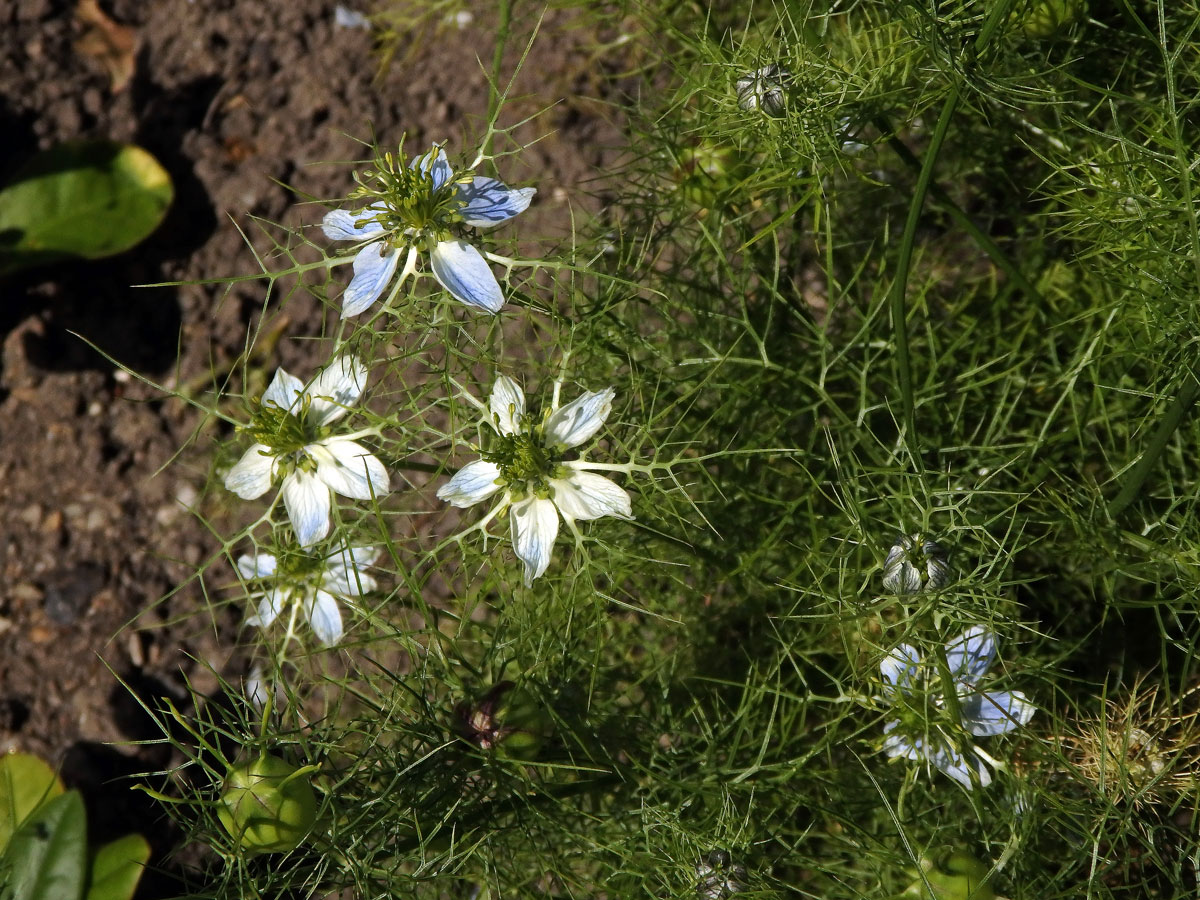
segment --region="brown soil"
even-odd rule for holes
[[[137,142],[153,152],[173,175],[177,198],[164,226],[139,248],[109,261],[44,268],[0,284],[0,485],[0,747],[39,754],[62,768],[65,780],[87,794],[94,838],[141,830],[162,854],[175,839],[152,804],[117,777],[168,766],[171,752],[164,744],[132,744],[161,737],[137,703],[165,697],[186,705],[188,681],[203,693],[217,689],[212,669],[235,681],[243,674],[236,646],[240,613],[213,625],[194,585],[172,593],[217,545],[187,508],[209,477],[204,445],[167,465],[195,428],[198,414],[125,373],[88,344],[155,383],[181,385],[237,358],[263,291],[254,283],[230,292],[212,285],[133,289],[130,285],[211,279],[254,271],[254,261],[235,223],[251,229],[250,216],[295,223],[319,221],[320,208],[300,206],[281,182],[318,197],[343,196],[350,184],[347,168],[314,163],[362,158],[360,137],[394,146],[406,131],[410,148],[447,138],[452,152],[486,112],[493,29],[491,5],[479,4],[471,23],[404,35],[394,65],[379,78],[371,31],[335,25],[335,3],[324,0],[110,0],[99,9],[132,38],[133,78],[117,91],[97,54],[79,48],[86,30],[72,0],[0,0],[0,184],[30,153],[67,138],[98,137]],[[533,233],[563,233],[570,209],[596,208],[584,184],[611,162],[620,134],[603,113],[594,47],[587,24],[564,15],[547,16],[504,119],[512,123],[558,103],[516,134],[523,141],[549,135],[504,166],[506,180],[538,186],[537,202],[521,223]],[[297,308],[271,366],[311,369],[310,344],[292,339],[319,333],[320,311]],[[172,892],[166,877],[146,881],[141,897]],[[520,22],[509,72],[533,23]]]

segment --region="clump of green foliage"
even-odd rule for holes
[[[501,254],[510,311],[497,320],[464,317],[426,295],[330,330],[330,340],[376,362],[390,380],[363,401],[386,462],[409,484],[337,523],[349,543],[381,546],[380,591],[366,593],[337,652],[268,633],[256,647],[271,689],[207,708],[188,726],[178,819],[221,857],[196,878],[202,896],[521,897],[1178,897],[1196,892],[1197,781],[1194,736],[1200,529],[1196,513],[1200,233],[1196,199],[1197,4],[1055,0],[792,2],[746,5],[657,4],[609,10],[652,90],[626,102],[631,162],[604,182],[611,202],[565,246],[528,266]],[[475,407],[497,375],[519,371],[532,409],[610,386],[616,399],[597,452],[633,497],[633,522],[606,517],[561,537],[546,575],[528,584],[500,526],[487,541],[469,512],[447,513],[434,491],[486,438]],[[216,796],[233,757],[271,752],[311,767],[320,804],[309,835],[287,854],[241,854],[216,821]],[[1037,714],[995,723],[975,774],[955,780],[927,750],[939,739],[972,760],[967,708],[990,690],[1021,693]],[[307,235],[290,234],[276,249],[321,256],[284,271],[336,313],[333,258]],[[982,685],[953,659],[958,634],[990,633],[1001,648]],[[926,660],[924,704],[884,676],[897,656]],[[504,109],[499,92],[482,145],[498,171],[519,150],[496,124]],[[288,535],[259,521],[223,545],[229,563],[246,536],[273,548]],[[230,603],[246,604],[225,566],[201,573]],[[884,729],[900,719],[927,751],[896,749]]]

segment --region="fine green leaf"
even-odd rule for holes
[[[0,757],[0,853],[4,850],[16,829],[44,803],[62,794],[65,788],[45,761],[31,755],[18,753]]]
[[[17,174],[12,182],[0,192],[0,276],[29,266],[71,258],[96,259],[122,252],[142,241],[160,224],[174,196],[170,177],[153,156],[139,147],[104,141],[68,142],[34,156]]]
[[[0,863],[0,870],[6,870],[12,891],[11,896],[23,900],[77,900],[82,897],[85,882],[86,844],[86,819],[82,800],[78,791],[70,791],[46,803],[32,816],[26,820],[13,836]]]
[[[93,855],[89,874],[86,900],[130,900],[135,892],[144,867],[150,856],[150,846],[141,834],[130,834],[97,848]]]

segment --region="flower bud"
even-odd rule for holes
[[[241,849],[251,852],[284,852],[295,848],[309,832],[317,818],[317,803],[309,775],[312,767],[298,768],[278,757],[264,754],[249,762],[234,766],[227,774],[217,810],[218,819]]]
[[[546,740],[554,732],[552,719],[536,698],[523,688],[516,687],[513,682],[504,681],[497,684],[473,703],[461,703],[455,708],[456,728],[461,737],[485,751],[493,750],[511,759],[528,761],[536,758]]]
[[[744,110],[760,109],[769,116],[777,118],[782,117],[785,113],[787,102],[787,91],[793,80],[792,72],[776,64],[771,64],[740,76],[736,87],[739,106]]]
[[[911,870],[907,870],[917,879],[900,895],[905,898],[917,898],[939,900],[993,900],[995,894],[991,887],[983,882],[989,870],[987,866],[964,851],[958,850],[947,850],[935,856],[924,855],[919,862],[924,878]]]
[[[696,888],[698,896],[704,900],[721,900],[746,890],[745,880],[747,871],[740,865],[732,863],[730,854],[723,850],[713,850],[707,856],[705,861],[696,866],[696,873],[699,879]]]
[[[945,551],[934,541],[919,533],[912,535],[901,535],[890,550],[883,565],[883,585],[885,590],[898,594],[912,594],[936,590],[945,586],[950,580],[951,572]]]

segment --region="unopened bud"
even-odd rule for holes
[[[951,573],[946,554],[939,544],[921,534],[900,536],[887,555],[883,568],[883,583],[885,590],[898,594],[912,594],[936,590],[945,586],[950,581]]]
[[[777,118],[784,116],[787,103],[787,92],[793,80],[792,72],[776,64],[770,64],[740,77],[737,83],[737,96],[739,106],[745,110],[760,109],[768,115]]]

